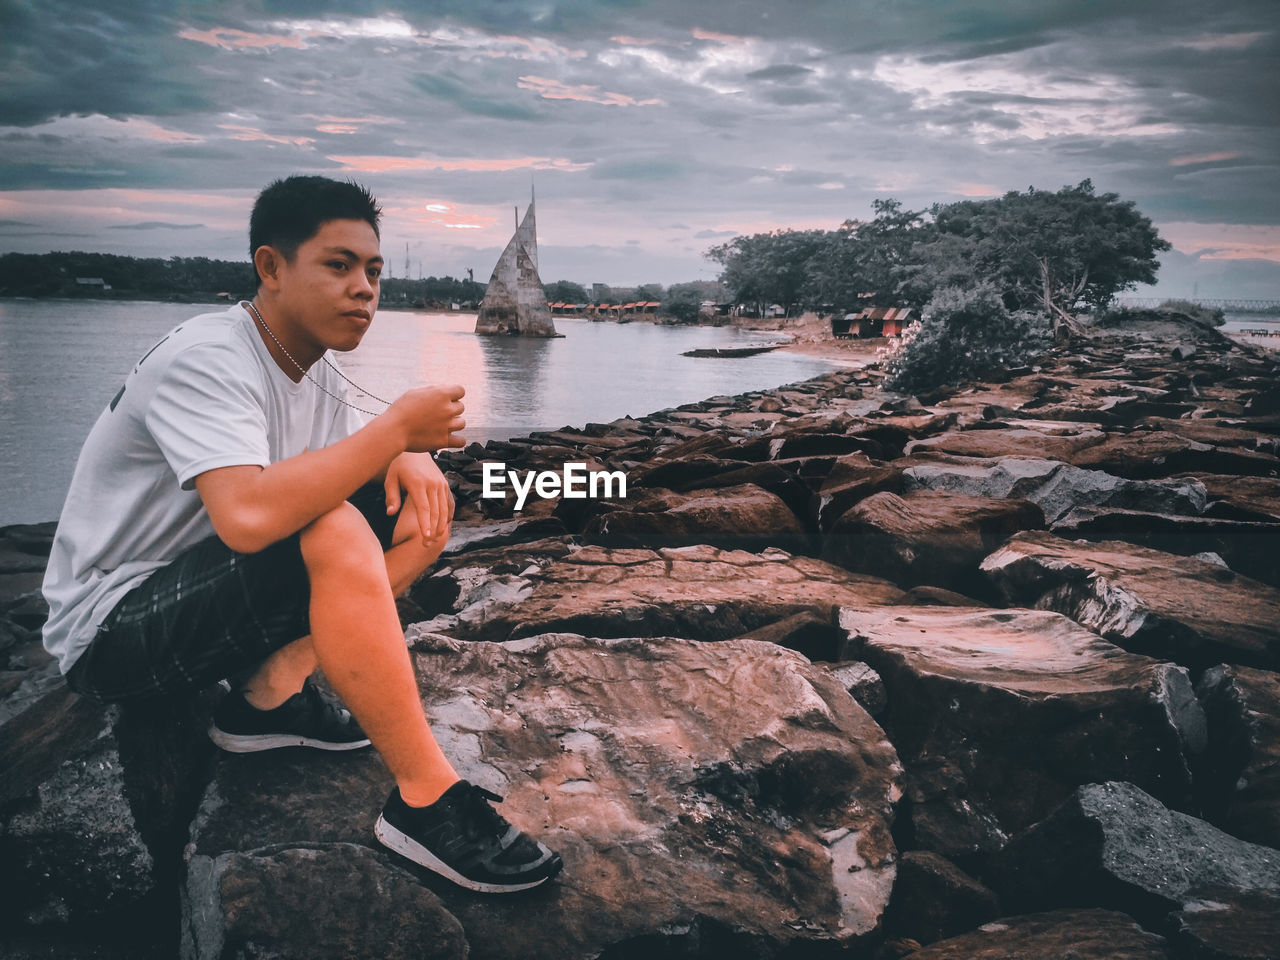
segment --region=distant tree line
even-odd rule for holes
[[[835,230],[782,231],[738,237],[708,250],[708,257],[723,266],[722,280],[737,302],[763,309],[771,304],[782,305],[789,315],[806,308],[828,313],[852,312],[868,305],[925,307],[941,290],[991,288],[1009,311],[1038,310],[1047,317],[1056,333],[1072,326],[1075,309],[1104,307],[1118,291],[1155,281],[1158,253],[1170,249],[1146,216],[1114,193],[1096,194],[1091,180],[1053,192],[1033,188],[992,199],[936,204],[926,211],[909,211],[894,199],[876,199],[872,220],[848,220]]]
[[[198,257],[142,258],[111,254],[72,251],[41,254],[8,253],[0,256],[0,296],[53,297],[79,297],[197,301],[211,301],[222,295],[235,299],[251,297],[256,289],[256,274],[248,261],[229,261]],[[420,306],[455,303],[475,306],[484,295],[485,285],[472,280],[449,277],[412,279],[383,277],[382,301],[385,306],[403,305]]]

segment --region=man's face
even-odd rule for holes
[[[378,238],[371,225],[363,220],[343,219],[324,222],[317,233],[299,246],[291,262],[283,262],[280,271],[279,307],[294,336],[314,344],[318,349],[350,350],[358,345],[378,306],[380,278],[383,265]]]

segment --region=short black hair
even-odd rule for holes
[[[338,181],[326,177],[297,175],[275,180],[258,195],[250,217],[249,240],[251,260],[259,247],[269,245],[277,249],[287,260],[292,261],[298,247],[316,234],[325,222],[341,219],[356,219],[368,222],[380,240],[379,224],[382,211],[376,200],[365,187],[352,181]]]

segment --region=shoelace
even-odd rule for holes
[[[507,831],[508,824],[486,801],[497,803],[502,802],[502,797],[477,785],[468,783],[469,788],[460,804],[464,833],[472,840],[485,836],[498,837]]]
[[[309,680],[304,686],[303,691],[306,696],[325,718],[344,724],[350,720],[350,711],[341,706],[336,699],[322,690]]]

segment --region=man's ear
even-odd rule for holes
[[[284,257],[277,249],[269,245],[263,245],[254,250],[253,261],[257,272],[262,284],[272,290],[278,285],[280,269],[284,261]]]

